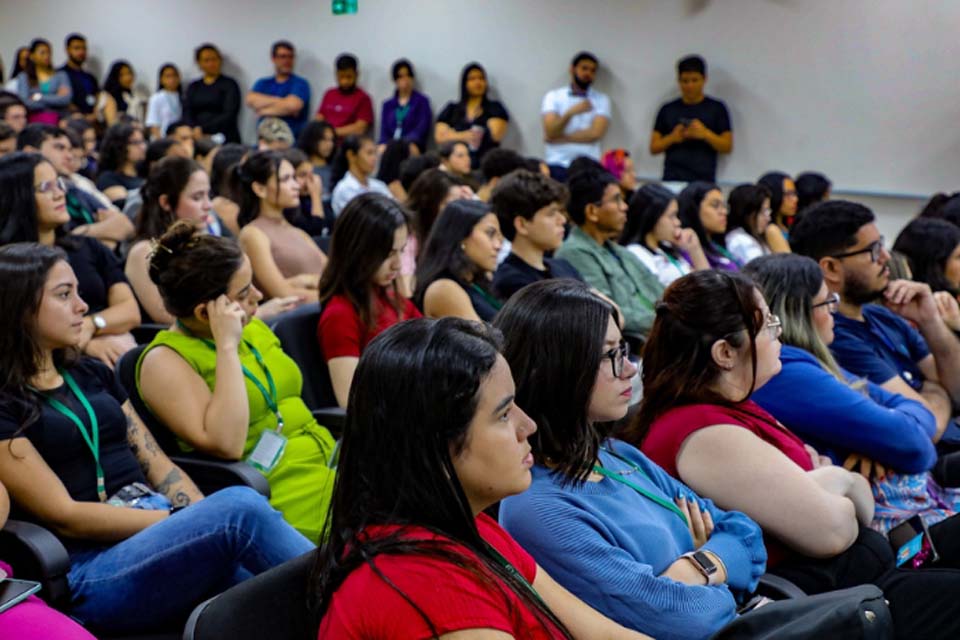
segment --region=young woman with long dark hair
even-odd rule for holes
[[[66,112],[72,98],[72,87],[69,77],[65,71],[55,69],[52,63],[50,42],[39,38],[32,41],[29,48],[29,58],[25,72],[16,77],[17,93],[30,110],[29,122],[41,122],[54,125],[58,123],[60,116]]]
[[[724,512],[671,477],[630,444],[609,437],[610,425],[626,415],[632,392],[631,378],[637,373],[617,323],[619,313],[582,283],[570,280],[549,280],[528,285],[509,300],[493,323],[505,334],[504,356],[516,375],[516,403],[535,420],[539,430],[529,438],[536,463],[530,490],[503,500],[499,516],[505,528],[566,588],[620,624],[663,638],[691,640],[710,636],[736,616],[736,597],[751,593],[765,567],[766,555],[758,526],[741,514]],[[697,562],[711,563],[717,571],[706,578]]]
[[[734,256],[724,246],[724,238],[727,228],[728,208],[720,188],[715,184],[704,182],[692,182],[685,187],[678,196],[679,216],[684,227],[693,230],[699,238],[701,246],[711,268],[735,272],[741,266]]]
[[[742,275],[712,270],[692,273],[676,281],[665,292],[643,352],[644,395],[639,412],[624,436],[668,472],[722,508],[742,511],[763,528],[769,554],[768,571],[788,579],[810,595],[861,584],[874,584],[882,589],[890,605],[898,638],[951,637],[960,632],[960,606],[953,595],[960,586],[955,538],[933,537],[945,552],[936,570],[897,568],[895,554],[887,538],[869,528],[875,510],[870,486],[863,476],[838,466],[808,446],[751,399],[751,394],[780,372],[781,320],[771,312],[754,283]]]
[[[323,308],[318,325],[318,338],[330,373],[333,389],[339,405],[346,407],[353,377],[361,354],[372,339],[397,322],[423,315],[412,302],[402,296],[399,287],[401,256],[408,239],[408,214],[398,203],[381,195],[371,193],[358,196],[349,203],[337,221],[331,245],[330,261],[319,284],[319,299]]]
[[[139,176],[137,167],[146,157],[146,140],[142,130],[129,124],[117,124],[107,128],[100,149],[99,172],[96,182],[97,189],[101,191],[114,203],[122,209],[129,192],[142,186],[145,179]]]
[[[790,249],[778,227],[771,223],[770,195],[768,189],[762,185],[742,184],[734,188],[728,196],[728,221],[725,239],[725,247],[741,265],[745,265],[755,258],[772,253],[790,253]]]
[[[59,535],[71,556],[67,577],[71,593],[69,613],[91,627],[116,634],[148,631],[185,619],[194,606],[234,583],[307,552],[313,544],[288,526],[264,498],[248,487],[233,487],[204,497],[194,484],[160,449],[138,417],[110,368],[96,361],[76,357],[87,306],[78,294],[78,282],[62,250],[34,243],[16,243],[0,249],[0,353],[0,479],[21,511]]]
[[[514,387],[509,367],[499,352],[499,333],[482,324],[449,318],[438,320],[419,319],[393,326],[375,339],[361,358],[351,390],[326,545],[319,551],[313,579],[314,603],[321,619],[318,637],[547,638],[644,638],[609,621],[558,585],[484,510],[529,486],[533,459],[527,439],[537,427],[513,401]]]
[[[797,220],[799,199],[796,186],[792,178],[783,172],[772,171],[765,174],[758,179],[757,183],[767,188],[770,193],[770,201],[772,212],[772,222],[779,228],[784,239],[789,240],[789,230]]]
[[[510,116],[502,103],[488,97],[488,83],[485,69],[478,62],[471,62],[464,67],[461,74],[459,99],[447,103],[437,117],[434,133],[435,143],[463,142],[467,144],[470,151],[472,169],[478,169],[481,161],[486,152],[499,146],[507,132]]]

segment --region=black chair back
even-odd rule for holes
[[[329,371],[317,338],[317,329],[320,316],[320,306],[316,303],[303,305],[292,311],[280,315],[271,322],[271,328],[280,340],[284,352],[296,362],[303,376],[303,388],[301,396],[308,408],[312,410],[338,406],[330,379]]]
[[[148,408],[138,391],[136,383],[136,365],[141,355],[149,345],[140,344],[124,354],[116,364],[116,374],[119,381],[126,392],[133,407],[151,433],[157,441],[163,451],[169,455],[181,455],[182,451],[178,445],[174,435]]]
[[[315,559],[315,552],[312,551],[239,584],[198,606],[190,616],[183,635],[183,640],[219,640],[223,638],[234,640],[260,640],[264,638],[277,638],[304,640],[317,637],[317,630],[308,613],[307,590],[309,575]]]

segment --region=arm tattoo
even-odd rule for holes
[[[173,485],[182,481],[182,476],[178,468],[174,466],[162,481],[157,484],[155,488],[157,492],[167,495]]]

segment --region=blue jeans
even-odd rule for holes
[[[117,633],[166,628],[183,622],[197,604],[240,581],[314,549],[314,545],[285,522],[281,514],[270,506],[265,498],[248,487],[232,487],[220,491],[119,543],[98,549],[80,551],[72,555],[68,578],[72,594],[71,613],[85,624],[101,630]]]

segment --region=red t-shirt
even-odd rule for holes
[[[430,627],[420,614],[397,590],[401,592],[429,618],[439,635],[465,630],[483,628],[503,631],[519,639],[543,639],[563,637],[556,628],[544,629],[530,608],[503,584],[503,593],[484,584],[468,569],[434,558],[405,555],[379,555],[372,562],[397,588],[392,587],[367,565],[355,569],[337,590],[321,622],[318,638],[323,640],[396,638],[413,639],[434,637]],[[476,520],[479,533],[532,585],[538,567],[532,557],[488,515],[480,514]],[[421,529],[412,531],[411,536],[420,539],[439,539],[433,534]],[[477,558],[472,552],[453,546],[450,550],[459,550],[470,558]],[[396,530],[384,527],[381,531]]]
[[[370,341],[385,330],[401,320],[396,311],[385,296],[379,296],[374,302],[376,320],[374,330],[369,330],[361,320],[358,312],[345,296],[339,294],[331,297],[325,304],[319,320],[317,331],[319,341],[325,360],[340,357],[359,357]],[[421,313],[410,300],[404,298],[401,305],[403,320],[422,317]]]
[[[352,92],[348,94],[342,93],[337,86],[326,91],[317,112],[330,124],[336,128],[352,124],[359,120],[367,122],[372,129],[374,122],[374,116],[372,102],[370,96],[358,87]]]
[[[686,438],[699,429],[722,424],[740,426],[751,431],[761,439],[775,447],[806,471],[813,470],[813,465],[802,441],[785,427],[779,424],[776,419],[753,401],[748,400],[733,407],[705,404],[687,405],[669,410],[655,420],[642,444],[642,451],[672,476],[679,478],[676,462],[681,447]],[[789,551],[777,541],[766,538],[765,543],[768,549],[768,566],[774,566],[789,555]]]

